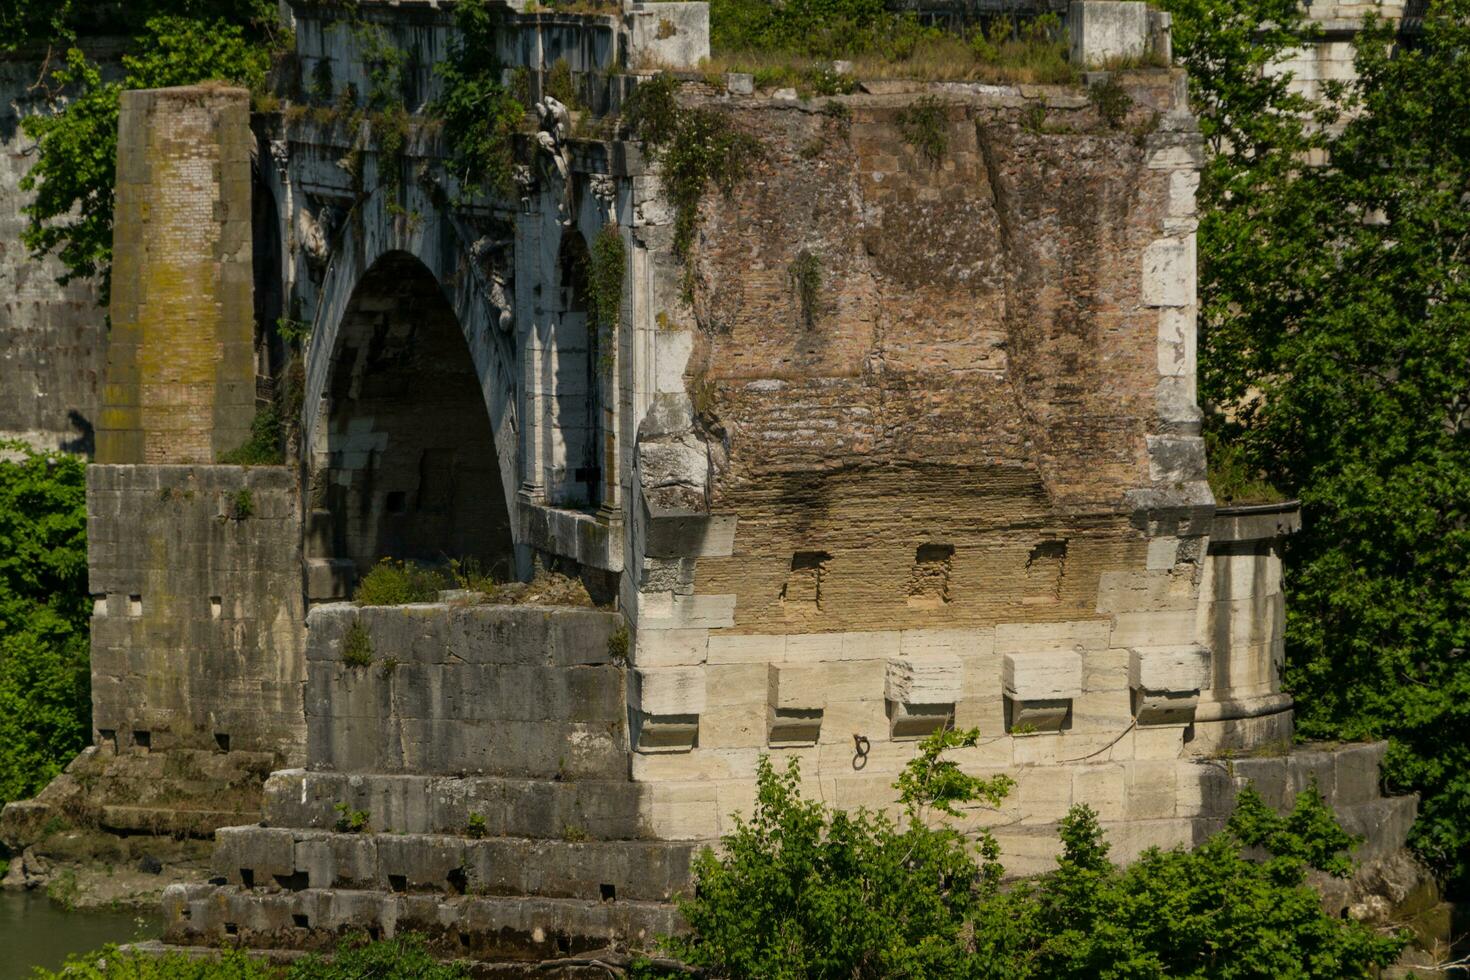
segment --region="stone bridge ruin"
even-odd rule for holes
[[[321,948],[346,931],[425,930],[443,953],[535,963],[673,931],[692,853],[751,811],[758,756],[798,757],[808,793],[838,807],[893,807],[892,784],[918,739],[944,725],[981,729],[981,744],[956,754],[970,772],[1011,774],[1018,788],[999,808],[969,811],[964,826],[993,829],[1014,875],[1050,867],[1057,820],[1077,801],[1096,808],[1121,859],[1154,845],[1192,844],[1220,827],[1245,781],[1281,806],[1313,779],[1373,859],[1401,847],[1416,802],[1378,794],[1379,745],[1290,753],[1291,699],[1282,692],[1281,539],[1298,521],[1291,505],[1217,510],[1208,488],[1195,394],[1195,193],[1203,149],[1176,68],[1089,74],[1127,93],[1127,117],[1109,122],[1084,88],[884,82],[826,100],[753,92],[748,76],[703,76],[708,16],[704,3],[632,3],[609,15],[502,10],[498,57],[543,105],[554,74],[569,79],[578,109],[545,112],[518,142],[515,194],[465,194],[429,113],[455,33],[449,4],[405,0],[340,7],[293,1],[299,75],[321,105],[252,116],[245,91],[213,87],[126,93],[122,102],[112,332],[89,496],[95,744],[75,766],[111,774],[102,826],[216,835],[217,883],[168,890],[168,943]],[[688,254],[675,250],[676,213],[648,147],[608,122],[657,68],[678,73],[680,100],[723,113],[762,146],[747,178],[704,198]],[[550,569],[581,579],[596,608],[500,603],[449,592],[437,603],[372,608],[349,603],[357,579],[388,557],[467,560],[521,581]],[[404,53],[403,100],[415,123],[399,153],[327,108],[372,86],[370,42]],[[1075,48],[1094,61],[1167,43],[1167,21],[1137,3],[1073,3]],[[247,439],[255,407],[287,390],[300,427],[286,466],[230,467],[218,459]],[[229,805],[145,788],[181,757],[221,778],[273,768],[261,791]],[[589,249],[611,233],[625,258],[614,329],[590,312]],[[75,772],[4,820],[13,839],[80,791]],[[916,108],[932,117],[945,150],[933,160],[903,135]],[[294,367],[278,322],[311,326]],[[812,291],[793,282],[798,262],[819,269]]]

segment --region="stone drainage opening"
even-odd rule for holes
[[[395,892],[407,892],[407,880],[405,875],[399,874],[388,874],[388,880],[390,889]]]
[[[134,746],[141,749],[147,750],[151,748],[151,732],[144,730],[135,730],[132,734],[133,742]]]
[[[228,753],[230,750],[230,735],[226,733],[215,733],[214,737],[217,749],[222,752]]]
[[[310,927],[308,915],[300,913],[293,913],[292,918],[293,926],[299,928],[306,929]]]
[[[244,868],[240,868],[239,871],[240,880],[243,888],[250,889],[254,889],[254,876],[253,869]]]
[[[606,902],[611,902],[616,900],[616,890],[615,885],[608,883],[601,883],[599,886],[599,892],[601,901]]]

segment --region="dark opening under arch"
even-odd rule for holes
[[[362,276],[344,313],[337,336],[325,406],[325,453],[318,456],[313,489],[314,506],[328,510],[332,557],[353,559],[360,574],[383,556],[435,562],[453,558],[474,558],[482,568],[509,575],[514,569],[510,523],[493,434],[475,367],[455,314],[428,268],[407,253],[388,253]]]

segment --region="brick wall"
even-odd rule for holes
[[[249,95],[242,89],[203,86],[123,93],[120,113],[111,340],[98,441],[99,463],[208,463],[247,440],[256,399],[254,382]]]

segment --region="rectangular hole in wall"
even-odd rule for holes
[[[106,746],[110,746],[115,753],[118,749],[117,731],[113,729],[100,729],[98,733],[98,739],[99,745]]]
[[[616,890],[615,885],[608,883],[601,883],[599,886],[599,892],[601,901],[606,902],[612,902],[616,900]]]
[[[406,510],[406,491],[392,491],[386,494],[386,511],[390,514],[403,514]]]
[[[380,926],[376,925],[369,925],[367,928],[367,932],[370,940],[376,942],[381,939],[382,933]]]
[[[278,874],[273,876],[278,886],[287,891],[303,891],[309,887],[309,875],[307,871],[297,870],[289,875],[282,875]]]
[[[831,555],[822,551],[798,551],[793,554],[788,577],[781,591],[781,600],[786,609],[796,612],[817,612],[821,609],[823,581]]]
[[[924,544],[917,548],[907,590],[907,601],[910,606],[922,608],[936,608],[950,603],[950,584],[954,551],[953,546],[945,544]]]
[[[242,885],[245,889],[250,889],[254,887],[254,876],[253,869],[245,868],[240,868],[239,873]]]
[[[133,594],[128,596],[128,615],[137,617],[142,615],[142,596],[139,594]]]
[[[132,734],[133,742],[134,746],[145,750],[151,748],[151,732],[143,730],[135,730]]]
[[[216,620],[222,618],[222,596],[209,596],[211,618]]]
[[[300,913],[292,913],[292,920],[295,927],[304,929],[309,928],[309,915]]]
[[[1049,540],[1040,542],[1032,548],[1025,567],[1025,602],[1053,602],[1059,600],[1064,575],[1068,544],[1067,540]]]
[[[446,883],[450,894],[464,895],[467,891],[467,874],[464,867],[451,869],[446,876]]]
[[[226,935],[237,936],[239,931],[237,923],[227,922],[224,925],[224,930]]]
[[[388,874],[388,880],[390,889],[395,892],[405,892],[407,888],[406,876],[401,874]]]
[[[218,750],[226,753],[230,751],[230,735],[226,733],[215,733],[214,738]]]

